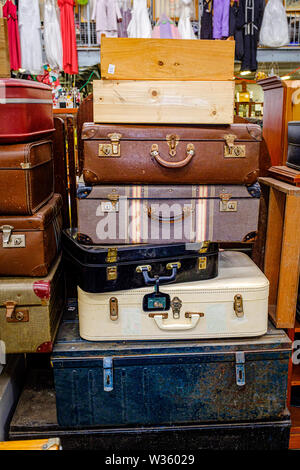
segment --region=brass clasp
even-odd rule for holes
[[[122,136],[122,134],[116,133],[111,133],[106,136],[110,139],[111,143],[109,144],[99,144],[99,151],[98,156],[101,157],[120,157],[120,140]]]
[[[175,157],[176,155],[176,148],[178,144],[180,139],[178,135],[173,135],[173,134],[171,135],[167,135],[166,138],[169,148],[169,154],[171,157]]]

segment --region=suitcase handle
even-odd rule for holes
[[[148,217],[154,220],[161,222],[170,222],[172,223],[182,221],[187,217],[190,216],[193,209],[186,207],[183,208],[181,214],[176,215],[168,217],[165,217],[161,215],[162,214],[157,215],[153,212],[152,211],[151,207],[148,207]]]
[[[168,270],[172,270],[172,272],[170,276],[155,276],[151,278],[148,273],[152,269],[150,265],[139,266],[136,268],[136,272],[142,273],[144,278],[145,284],[147,285],[151,285],[155,284],[157,285],[161,283],[169,283],[175,280],[176,279],[178,268],[179,270],[181,266],[181,262],[175,262],[173,263],[168,263],[166,267]]]
[[[153,317],[156,324],[161,330],[175,331],[186,330],[190,330],[194,328],[195,328],[198,323],[200,318],[204,314],[196,313],[192,313],[188,315],[189,322],[187,323],[182,323],[178,322],[174,323],[167,323],[167,320],[164,321],[163,315],[156,315]]]
[[[153,144],[150,153],[152,157],[154,157],[157,162],[161,165],[167,168],[181,168],[189,164],[195,154],[195,148],[193,144],[189,143],[187,146],[186,153],[187,155],[185,159],[181,161],[176,162],[172,162],[164,160],[160,155],[159,151],[158,146],[157,144]]]

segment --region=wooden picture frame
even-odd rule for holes
[[[295,12],[299,11],[300,13],[300,0],[284,0],[284,2],[285,8],[287,12]]]

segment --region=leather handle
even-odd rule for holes
[[[171,223],[178,222],[182,221],[191,214],[192,211],[187,209],[186,211],[183,207],[181,214],[177,215],[179,216],[175,216],[165,217],[161,215],[162,214],[157,215],[153,213],[151,207],[149,207],[148,210],[148,217],[152,219],[152,220],[156,220],[160,222],[169,222]]]
[[[162,315],[157,315],[153,318],[157,326],[162,330],[175,331],[190,330],[194,328],[195,328],[198,323],[201,316],[200,314],[196,313],[187,318],[189,318],[189,322],[187,323],[179,323],[181,322],[171,323],[166,322],[162,321],[164,320]]]
[[[163,283],[168,283],[174,281],[176,278],[178,269],[180,269],[181,265],[178,261],[177,263],[170,263],[167,265],[167,269],[172,269],[172,272],[170,276],[156,276],[152,278],[150,277],[148,273],[151,269],[149,269],[149,266],[141,266],[137,267],[137,272],[142,272],[144,279],[146,285],[151,285],[155,284],[157,285]]]
[[[194,145],[190,143],[187,147],[186,153],[187,155],[185,159],[181,161],[173,162],[164,160],[160,155],[159,151],[158,146],[157,144],[153,144],[150,153],[160,165],[165,167],[168,168],[181,168],[189,164],[195,154],[195,150]]]

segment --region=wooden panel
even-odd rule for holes
[[[285,194],[271,188],[269,198],[268,220],[267,227],[267,235],[265,255],[265,259],[264,272],[270,282],[269,301],[269,305],[272,306],[276,305],[280,263],[281,255],[282,235],[284,216]],[[273,310],[271,307],[270,312],[273,318]]]
[[[269,177],[262,177],[257,180],[261,183],[268,186],[287,194],[292,195],[300,196],[300,188],[297,187],[282,181]]]
[[[94,123],[141,123],[164,124],[228,124],[233,123],[234,95],[234,82],[172,82],[163,81],[159,82],[143,81],[116,81],[96,80],[94,84]]]
[[[279,328],[293,328],[295,321],[295,315],[298,291],[299,273],[300,245],[299,215],[300,213],[300,197],[287,195],[286,200],[285,218],[281,253],[280,274],[277,300],[276,325]]]
[[[101,78],[106,79],[129,80],[206,80],[221,81],[234,79],[234,61],[235,41],[207,40],[157,39],[110,38],[102,37],[101,44]]]
[[[10,63],[9,50],[8,39],[7,22],[6,18],[0,18],[0,77],[5,78],[9,77],[11,76],[10,71]]]

